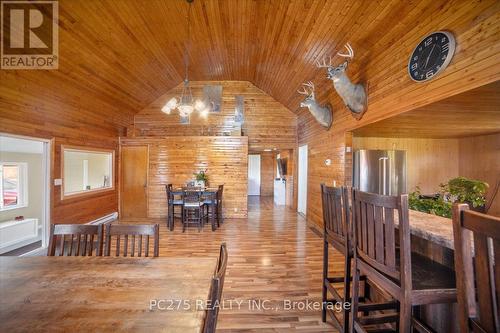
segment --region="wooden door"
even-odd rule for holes
[[[121,191],[120,195],[121,201],[121,218],[134,218],[147,217],[147,197],[148,175],[148,146],[121,146]]]

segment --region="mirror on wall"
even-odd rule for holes
[[[108,190],[114,188],[114,150],[97,150],[85,148],[62,147],[62,152],[63,198],[70,196],[84,194],[90,192],[94,192]]]

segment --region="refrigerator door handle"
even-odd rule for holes
[[[378,194],[387,195],[387,163],[388,157],[383,157],[379,158],[379,192],[383,192]]]

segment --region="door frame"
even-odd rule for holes
[[[122,183],[123,185],[122,178],[122,166],[123,162],[122,157],[122,147],[134,147],[132,146],[147,147],[147,158],[146,181],[146,217],[149,218],[149,165],[150,149],[150,145],[146,143],[128,144],[122,144],[120,141],[118,149],[119,156],[118,161],[118,170],[117,174],[118,178],[118,217],[121,218],[122,212]]]
[[[248,185],[247,188],[247,196],[260,196],[261,194],[261,180],[262,182],[261,175],[261,155],[259,154],[248,154],[248,164],[247,177],[249,181],[250,177],[248,177],[248,174],[250,170],[250,156],[258,156],[259,166],[258,178],[259,182],[259,193],[257,194],[250,194],[249,187]]]
[[[297,212],[302,215],[307,216],[307,212],[308,182],[308,144],[299,146],[298,151],[298,162],[297,164],[298,168],[297,172],[298,176],[297,195]],[[305,165],[302,165],[304,162],[301,157],[305,152]],[[301,199],[305,200],[303,204],[303,211],[301,211]],[[301,172],[304,168],[305,174]],[[303,176],[306,179],[302,179]]]
[[[41,225],[42,223],[42,243],[41,248],[22,254],[22,256],[29,255],[33,253],[38,253],[39,251],[48,247],[49,239],[50,235],[51,215],[52,191],[52,185],[53,181],[52,174],[52,161],[54,157],[54,139],[50,139],[12,134],[10,133],[0,132],[0,136],[22,139],[41,142],[43,146],[42,157],[42,174],[44,175],[43,179],[42,218]]]

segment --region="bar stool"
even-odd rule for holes
[[[419,305],[456,302],[457,295],[453,270],[424,257],[411,253],[408,205],[408,195],[386,196],[363,192],[353,189],[352,194],[353,210],[354,259],[352,319],[351,332],[366,332],[366,326],[385,324],[395,324],[400,333],[411,333],[412,326],[420,332],[432,332],[432,330],[412,315],[413,307]],[[361,309],[357,299],[360,277],[362,273],[380,289],[392,297],[397,303],[392,312],[369,314],[358,317],[358,313]],[[393,218],[396,211],[398,215],[399,230],[396,236],[396,225]],[[399,238],[399,249],[396,247]]]
[[[500,332],[500,274],[500,218],[471,211],[467,204],[455,204],[453,208],[453,221],[455,256],[455,269],[457,277],[458,301],[458,314],[460,333],[478,332],[495,333]]]
[[[181,207],[181,214],[176,217],[180,217],[182,220],[182,207],[183,205],[182,194],[180,199],[175,199],[175,195],[173,193],[173,186],[172,184],[168,184],[165,188],[166,188],[167,200],[168,208],[167,225],[168,227],[171,232],[174,228],[175,211],[175,207]]]
[[[353,257],[353,249],[351,239],[351,235],[352,231],[349,216],[349,208],[348,191],[346,187],[339,188],[326,186],[321,184],[323,216],[324,224],[323,261],[323,275],[322,298],[323,303],[322,314],[322,321],[325,322],[327,313],[332,320],[335,327],[341,332],[348,332],[349,322],[349,307],[342,306],[342,318],[339,320],[332,309],[326,306],[332,303],[339,303],[343,305],[351,301],[350,293],[351,271],[351,261]],[[329,244],[344,257],[344,276],[329,276],[328,270],[329,258]],[[365,311],[377,309],[390,308],[394,304],[364,304],[360,306],[361,311]],[[365,296],[368,295],[369,286],[365,278],[359,278],[364,281],[364,296],[358,299],[365,302]],[[333,285],[337,283],[343,283],[342,297],[339,292]]]

